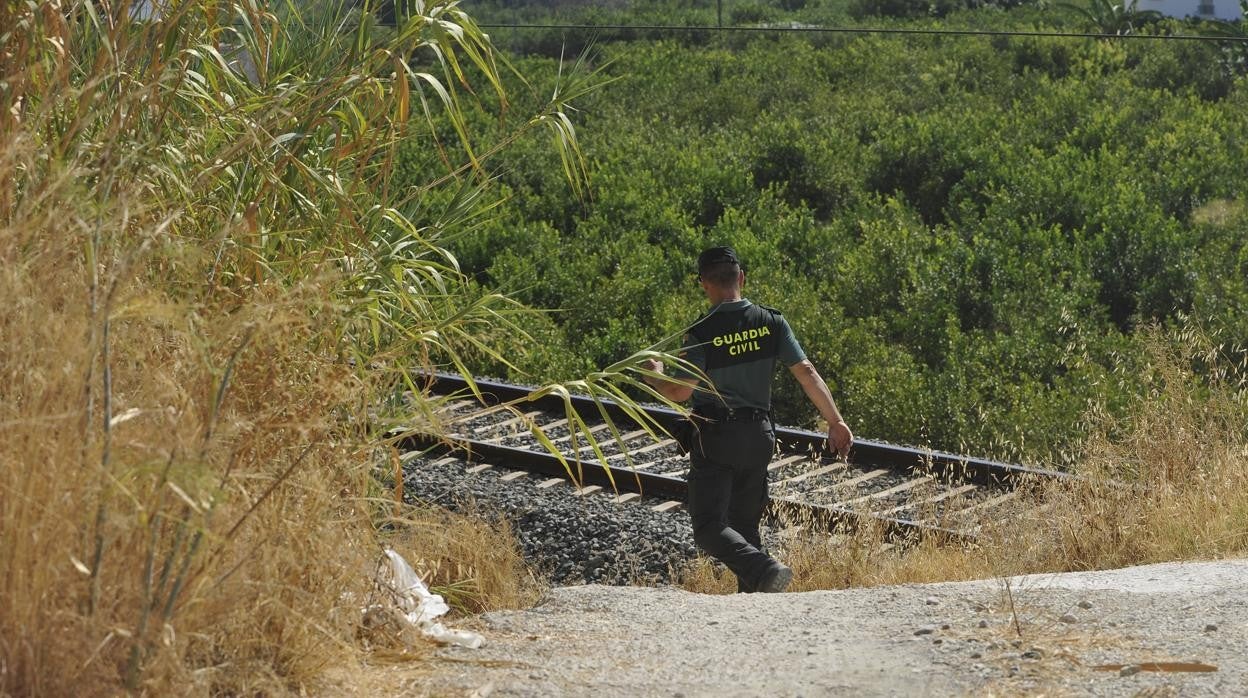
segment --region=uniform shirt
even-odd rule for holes
[[[778,311],[743,300],[719,303],[697,320],[686,335],[681,355],[708,375],[716,392],[694,391],[693,408],[704,407],[712,410],[752,408],[770,412],[771,383],[777,359],[787,368],[806,358],[788,323]],[[691,376],[685,372],[677,372],[677,377],[686,378]]]

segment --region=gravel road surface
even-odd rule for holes
[[[541,604],[530,610],[491,613],[459,625],[484,633],[487,645],[477,650],[449,647],[438,649],[432,675],[410,687],[408,695],[537,697],[866,696],[1054,695],[1095,696],[1248,696],[1248,560],[1162,564],[1111,571],[1020,577],[994,580],[768,595],[704,596],[669,587],[648,588],[592,585],[555,588]]]

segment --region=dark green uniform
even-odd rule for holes
[[[767,468],[774,450],[774,428],[770,419],[771,384],[777,360],[787,367],[806,359],[788,324],[779,312],[741,300],[718,304],[696,322],[687,335],[683,356],[709,376],[714,392],[696,391],[692,407],[700,428],[690,450],[689,507],[695,540],[706,552],[723,562],[737,576],[740,591],[754,591],[766,576],[773,573],[778,563],[761,549],[759,524],[767,499]]]

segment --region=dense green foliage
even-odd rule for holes
[[[692,260],[706,244],[733,244],[747,260],[747,297],[783,310],[860,436],[1005,457],[1044,458],[1079,440],[1089,410],[1114,410],[1138,393],[1142,366],[1136,333],[1143,325],[1200,322],[1233,344],[1248,337],[1248,216],[1244,204],[1248,182],[1248,86],[1226,48],[1212,43],[1004,37],[758,34],[629,37],[603,34],[592,53],[604,77],[619,78],[582,103],[576,129],[590,166],[592,193],[581,201],[563,183],[558,160],[544,143],[521,141],[494,163],[510,202],[497,217],[452,245],[464,269],[484,283],[556,312],[532,331],[539,345],[521,364],[533,378],[549,379],[583,372],[680,333],[705,305],[692,278]],[[924,27],[1082,30],[1081,17],[1031,8],[984,7],[917,21]],[[495,38],[515,48],[521,72],[536,77],[533,94],[547,95],[560,66],[550,40],[521,39],[512,33]],[[813,417],[793,380],[784,379],[777,405],[782,422],[813,425]],[[689,17],[714,24],[714,4],[671,11],[667,24]],[[1153,30],[1189,34],[1201,27],[1163,20]],[[484,141],[504,129],[482,115],[475,127]],[[421,172],[428,152],[413,150],[402,166]],[[563,21],[586,21],[604,10],[568,11]],[[799,12],[847,16],[812,4]]]

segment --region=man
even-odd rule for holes
[[[713,384],[697,391],[699,379],[683,371],[669,377],[646,376],[645,381],[674,403],[693,399],[693,412],[699,429],[690,446],[689,509],[696,543],[737,575],[739,592],[783,592],[791,580],[793,571],[763,551],[758,526],[768,499],[767,466],[774,451],[775,432],[770,418],[771,382],[777,360],[788,367],[828,424],[828,444],[841,455],[846,455],[854,439],[825,383],[798,344],[789,325],[778,311],[753,304],[742,296],[746,276],[733,248],[716,246],[703,252],[698,259],[698,280],[712,307],[686,334],[682,357],[703,371]],[[647,359],[644,368],[662,375],[663,363]]]

